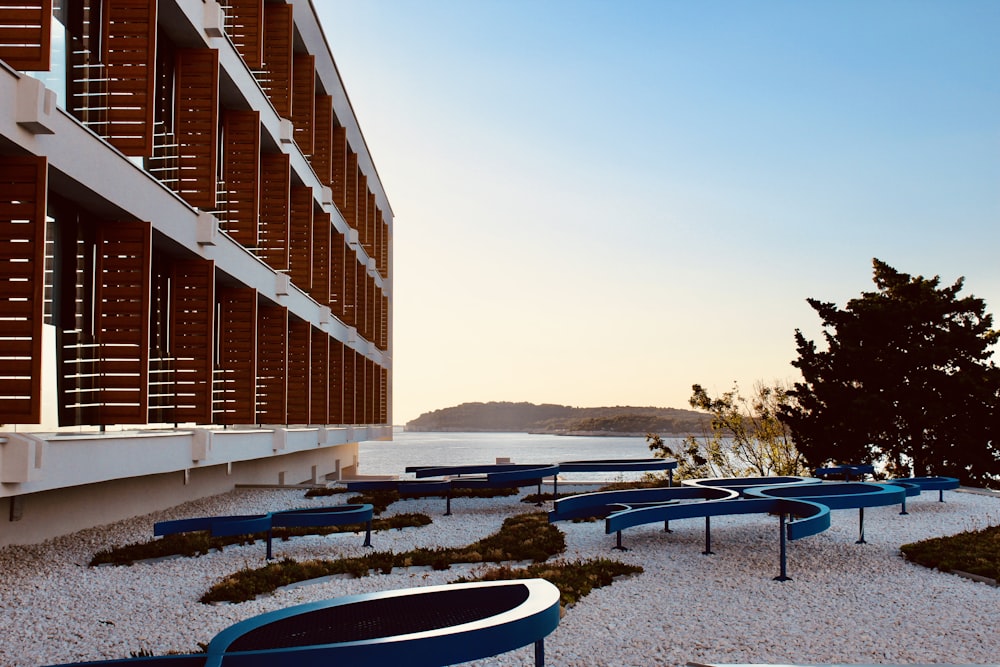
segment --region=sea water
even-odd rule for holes
[[[391,442],[362,442],[359,446],[359,475],[404,475],[406,466],[442,466],[495,464],[498,459],[509,459],[513,464],[557,463],[565,461],[603,459],[634,459],[653,458],[644,437],[601,436],[564,436],[547,434],[475,432],[412,432],[396,429]],[[630,480],[642,477],[642,473],[561,473],[560,479],[617,480]],[[668,444],[673,445],[676,439],[665,438]]]

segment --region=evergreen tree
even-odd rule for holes
[[[864,292],[841,310],[831,303],[807,300],[823,321],[826,350],[820,350],[797,329],[795,335],[799,358],[791,363],[802,372],[803,379],[790,392],[795,401],[783,409],[783,417],[792,428],[797,446],[810,464],[884,462],[891,475],[948,475],[968,482],[985,483],[1000,477],[1000,369],[989,359],[999,336],[981,298],[959,295],[965,279],[959,278],[952,286],[940,287],[940,278],[913,277],[873,259],[875,292]]]

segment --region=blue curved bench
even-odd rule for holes
[[[742,497],[746,489],[755,487],[779,485],[786,486],[811,485],[821,484],[822,480],[813,477],[791,476],[776,476],[772,477],[731,477],[705,478],[685,480],[681,484],[698,487],[723,488],[737,491]]]
[[[944,490],[953,490],[959,488],[960,484],[959,479],[951,477],[937,476],[920,476],[922,477],[899,478],[891,480],[888,483],[912,484],[917,486],[922,490],[939,490],[939,502],[944,502],[943,493]]]
[[[253,617],[224,629],[210,641],[205,654],[138,658],[72,664],[76,665],[139,665],[143,667],[267,667],[292,664],[298,667],[326,667],[333,664],[404,665],[411,667],[435,667],[481,659],[534,644],[536,667],[544,666],[544,638],[559,626],[559,589],[543,579],[520,580],[451,584],[362,594],[294,606]]]
[[[908,490],[900,486],[863,482],[826,482],[819,485],[797,486],[775,486],[747,489],[747,495],[756,497],[791,498],[821,503],[832,510],[859,509],[859,537],[856,544],[865,544],[864,529],[864,508],[905,503]]]
[[[813,473],[815,477],[825,479],[840,478],[844,481],[852,481],[852,477],[860,481],[865,474],[874,475],[874,466],[869,464],[843,464],[839,465],[816,468]]]
[[[780,573],[774,580],[788,581],[786,562],[786,539],[795,540],[810,536],[826,530],[830,524],[830,509],[819,503],[801,499],[765,498],[735,498],[696,503],[654,506],[626,509],[612,514],[605,519],[605,530],[606,534],[617,533],[616,549],[621,549],[621,531],[627,528],[655,522],[705,517],[705,555],[712,554],[710,520],[712,516],[765,513],[779,515]],[[786,515],[796,515],[800,520],[787,522]]]
[[[632,489],[586,493],[561,498],[556,500],[552,511],[548,513],[549,523],[580,518],[605,517],[609,512],[624,506],[633,507],[643,504],[663,504],[686,500],[712,500],[731,499],[737,497],[738,493],[729,489],[687,486],[640,489]]]
[[[208,531],[212,537],[220,537],[266,532],[266,559],[272,559],[272,527],[318,527],[340,525],[365,524],[367,529],[363,546],[371,547],[371,536],[373,513],[373,506],[369,504],[349,504],[345,505],[287,510],[257,515],[211,516],[158,522],[154,524],[154,536],[161,536],[196,531]]]

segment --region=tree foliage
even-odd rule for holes
[[[1000,451],[997,443],[1000,388],[1000,371],[989,358],[1000,333],[992,329],[992,318],[981,299],[960,295],[964,280],[941,288],[939,278],[912,277],[877,259],[873,260],[875,289],[849,301],[845,309],[809,298],[808,302],[823,321],[825,351],[796,329],[798,359],[792,362],[804,376],[789,393],[797,400],[782,411],[794,434],[796,443],[810,464],[882,462],[893,475],[949,475],[968,482],[984,482],[1000,473]]]
[[[684,437],[682,448],[675,452],[656,434],[647,434],[647,443],[656,456],[678,459],[677,477],[681,479],[712,477],[799,475],[804,472],[803,459],[796,448],[788,428],[779,418],[780,408],[788,402],[787,389],[780,384],[769,386],[759,383],[755,384],[750,398],[742,396],[738,385],[734,383],[733,389],[713,399],[701,385],[695,384],[689,404],[694,408],[708,412],[710,419],[703,435]]]

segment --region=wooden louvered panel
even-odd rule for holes
[[[328,384],[329,368],[329,335],[319,329],[311,327],[310,383],[311,387],[311,396],[310,423],[317,424],[327,424],[328,412],[328,398],[329,388]]]
[[[352,248],[348,247],[345,254],[344,279],[344,287],[342,303],[343,313],[343,321],[350,326],[357,326],[356,311],[357,313],[357,272],[356,268],[358,264],[357,257]]]
[[[257,412],[257,422],[264,424],[287,424],[287,372],[288,356],[287,345],[288,323],[288,311],[284,306],[263,306],[258,309]]]
[[[226,213],[225,231],[235,240],[246,248],[258,249],[259,186],[261,174],[260,155],[260,127],[259,112],[255,110],[246,111],[226,110],[223,117],[223,176],[226,192]]]
[[[360,173],[358,169],[358,155],[352,151],[349,151],[347,159],[347,166],[345,186],[345,208],[343,211],[346,223],[352,228],[358,230],[358,208],[359,194],[358,190]]]
[[[50,69],[52,0],[3,0],[0,4],[0,59],[15,69],[26,71],[42,71]]]
[[[291,119],[293,123],[295,141],[302,153],[307,156],[311,156],[314,151],[314,122],[316,101],[315,96],[315,56],[308,54],[296,54],[293,61],[292,98]]]
[[[305,292],[311,292],[312,278],[313,199],[311,188],[304,186],[292,186],[290,193],[289,263],[289,274],[292,282]]]
[[[332,228],[330,260],[330,286],[329,303],[332,313],[344,322],[345,265],[345,261],[348,251],[345,235]]]
[[[380,272],[384,279],[389,277],[389,251],[391,242],[388,224],[384,217],[380,217],[380,223],[382,232],[381,236],[382,240],[381,248],[379,254]]]
[[[172,357],[169,352],[169,330],[171,279],[171,257],[164,252],[154,249],[152,253],[150,288],[150,330],[149,347],[150,351],[149,380],[149,423],[162,423],[171,420],[174,390]]]
[[[381,308],[380,312],[381,320],[381,326],[379,339],[377,344],[379,348],[384,351],[388,350],[389,332],[389,318],[390,304],[388,296],[383,294],[381,297]]]
[[[375,377],[375,364],[373,360],[365,358],[365,375],[366,389],[365,393],[366,401],[364,423],[369,424],[375,423],[375,418],[378,390],[378,385]]]
[[[354,365],[355,375],[355,388],[354,411],[352,424],[361,424],[365,423],[365,419],[367,403],[367,398],[365,377],[366,361],[364,356],[356,352],[354,353],[355,359]]]
[[[331,153],[331,166],[332,190],[334,203],[346,221],[347,181],[347,174],[349,146],[348,147],[346,128],[336,125],[333,130],[333,145]]]
[[[262,70],[263,54],[263,31],[262,27],[264,6],[264,0],[227,0],[226,17],[226,31],[240,55],[251,70]]]
[[[261,175],[259,221],[259,244],[262,259],[272,268],[279,271],[287,270],[289,265],[290,185],[290,162],[288,154],[282,153],[273,154],[269,153],[261,156]]]
[[[296,317],[289,317],[287,344],[287,376],[290,380],[287,385],[287,424],[310,424],[310,365],[311,325],[307,322]]]
[[[215,423],[226,424],[254,424],[256,417],[257,338],[257,295],[254,287],[220,288],[218,297],[219,309],[218,337],[219,341],[219,370],[216,374],[215,401]]]
[[[151,251],[152,228],[148,222],[117,221],[101,224],[97,232],[97,251],[95,271],[94,328],[99,374],[97,399],[99,423],[103,425],[116,424],[145,424],[148,420]]]
[[[369,222],[370,214],[368,207],[371,200],[367,182],[367,176],[359,174],[359,182],[358,221],[359,239],[363,248],[368,256],[372,256],[371,241],[372,240],[371,229]]]
[[[339,340],[331,339],[329,357],[329,378],[328,417],[327,422],[331,424],[341,424],[345,423],[343,415],[344,385],[344,344]]]
[[[382,221],[383,219],[381,210],[378,209],[376,204],[374,211],[375,211],[373,226],[374,233],[373,252],[373,257],[376,261],[376,270],[384,277],[382,258],[382,247],[384,240],[384,233]]]
[[[179,422],[211,423],[212,417],[215,292],[214,261],[195,259],[175,262],[172,268],[170,351],[174,360],[175,377],[174,416],[172,421]]]
[[[310,294],[320,305],[328,305],[330,297],[330,268],[332,224],[329,213],[320,210],[314,212],[312,241],[313,249],[313,259],[312,264],[313,272]]]
[[[283,3],[266,3],[264,9],[264,42],[263,47],[265,78],[261,83],[279,116],[291,119],[291,104],[290,83],[292,79],[293,45],[293,20],[292,7]]]
[[[333,130],[333,117],[332,113],[333,98],[328,95],[317,95],[315,99],[314,144],[310,162],[321,183],[326,186],[332,187]]]
[[[218,51],[214,49],[182,49],[177,51],[176,78],[175,134],[178,147],[178,192],[190,205],[207,210],[214,210],[216,206],[216,186],[218,143],[218,86],[219,68]]]
[[[354,312],[355,322],[354,324],[363,338],[370,341],[371,335],[368,326],[369,322],[368,311],[368,287],[369,277],[366,270],[366,266],[359,262],[355,262],[356,281],[355,285],[356,293],[355,311]]]
[[[103,133],[108,141],[126,155],[138,157],[151,156],[153,148],[153,116],[154,112],[157,5],[156,0],[116,0],[105,4],[103,13],[104,25],[103,58],[107,89],[107,124]]]
[[[45,226],[47,179],[47,163],[44,157],[0,157],[0,379],[0,424],[38,423],[41,419],[41,375],[44,271],[45,265]]]
[[[352,424],[356,423],[355,418],[356,394],[356,379],[355,364],[357,357],[356,351],[346,346],[344,352],[343,383],[343,405],[342,424]]]

